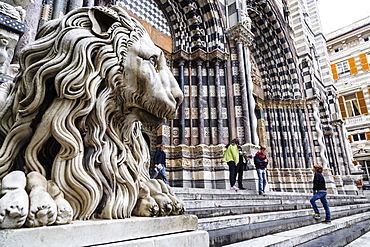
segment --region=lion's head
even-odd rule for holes
[[[14,81],[14,87],[4,109],[0,110],[1,123],[0,130],[0,178],[13,170],[38,171],[47,178],[56,181],[75,212],[74,218],[87,219],[93,216],[108,218],[118,218],[129,217],[134,206],[139,192],[139,181],[148,180],[149,152],[141,133],[141,123],[152,129],[175,117],[176,111],[183,98],[181,90],[166,64],[162,51],[155,46],[142,26],[119,7],[108,8],[95,7],[77,9],[60,19],[49,22],[40,31],[35,42],[22,52],[20,59],[20,71]]]

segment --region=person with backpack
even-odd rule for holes
[[[256,169],[258,177],[259,183],[258,181],[259,189],[259,195],[266,195],[265,191],[266,183],[267,185],[266,174],[266,170],[265,170],[268,164],[268,161],[266,153],[266,148],[262,146],[261,146],[259,151],[255,154],[254,158],[254,162]]]

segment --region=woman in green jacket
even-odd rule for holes
[[[229,176],[230,182],[230,190],[239,190],[239,188],[235,186],[236,180],[237,170],[237,166],[239,162],[239,151],[238,146],[240,143],[239,138],[234,138],[231,143],[226,146],[226,149],[223,154],[224,158],[224,161],[228,164],[230,177]]]

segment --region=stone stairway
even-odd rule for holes
[[[287,192],[270,192],[265,196],[258,195],[255,191],[235,191],[216,189],[182,188],[174,188],[176,195],[184,201],[188,214],[193,214],[198,216],[199,229],[208,231],[210,240],[210,246],[241,246],[245,247],[252,246],[260,247],[265,246],[305,246],[344,246],[370,230],[370,198],[362,196],[350,195],[327,195],[332,215],[332,224],[323,224],[318,220],[312,219],[313,211],[309,202],[311,194]],[[320,212],[325,216],[324,210],[320,206]],[[317,205],[321,206],[319,200]]]

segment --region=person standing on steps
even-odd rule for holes
[[[316,203],[316,202],[319,198],[325,210],[326,216],[322,223],[326,223],[330,224],[331,222],[331,215],[328,202],[326,197],[327,193],[325,182],[325,180],[322,174],[323,168],[321,165],[314,165],[313,170],[314,174],[313,185],[313,195],[310,200],[310,202],[313,208],[314,212],[314,213],[313,217],[318,220],[320,219],[320,215],[318,207]]]
[[[237,167],[237,175],[238,179],[237,180],[238,184],[238,188],[241,190],[246,190],[243,186],[243,172],[247,166],[247,152],[242,152],[242,150],[241,146],[238,146],[239,154],[239,162]]]
[[[165,144],[161,143],[155,153],[154,158],[154,171],[151,177],[151,179],[152,179],[156,178],[159,173],[160,173],[164,182],[164,183],[168,184],[168,182],[166,176],[166,164],[165,166],[166,160],[166,153],[164,152],[165,146]]]
[[[223,152],[224,160],[228,165],[229,167],[230,190],[239,190],[239,188],[235,186],[236,180],[236,176],[237,168],[239,161],[239,151],[238,146],[240,142],[238,138],[234,138],[230,144],[226,145],[226,150]]]
[[[265,192],[265,188],[267,183],[266,176],[266,170],[265,170],[268,164],[268,161],[266,153],[266,148],[262,146],[261,146],[259,151],[255,154],[254,158],[254,162],[256,169],[258,177],[259,183],[258,181],[259,189],[259,195],[266,195]]]

